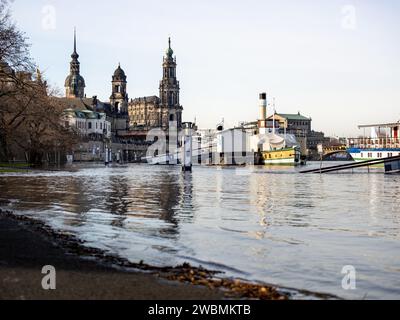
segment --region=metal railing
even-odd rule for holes
[[[352,138],[348,139],[348,146],[351,148],[368,148],[372,149],[389,148],[400,148],[400,139],[398,138]]]

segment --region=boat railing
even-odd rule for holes
[[[400,148],[400,138],[351,138],[349,139],[348,140],[348,147],[353,148],[378,149],[386,148],[389,149],[396,148]]]

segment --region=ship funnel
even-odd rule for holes
[[[266,119],[266,110],[267,104],[266,93],[261,93],[259,96],[259,109],[260,115],[259,120],[265,121]]]
[[[267,105],[267,97],[266,93],[260,93],[259,98],[259,118],[258,125],[259,129],[264,129],[259,131],[264,131],[261,133],[265,133],[266,124],[267,112],[266,113]]]

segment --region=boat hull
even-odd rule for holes
[[[262,156],[263,164],[266,165],[300,165],[300,152],[295,148],[288,148],[284,149],[267,151],[262,151]]]
[[[396,156],[400,156],[400,148],[382,148],[378,149],[368,148],[348,148],[347,151],[352,157],[354,161],[358,161],[373,160],[384,158]]]

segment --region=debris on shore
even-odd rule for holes
[[[68,233],[56,232],[43,222],[38,221],[26,216],[17,215],[10,211],[0,209],[1,215],[21,222],[28,226],[31,230],[35,230],[52,240],[57,245],[65,249],[68,253],[77,255],[81,257],[93,257],[100,263],[106,264],[121,268],[125,271],[129,272],[129,268],[151,273],[163,279],[182,282],[200,286],[204,286],[212,289],[221,290],[224,294],[226,298],[235,299],[288,300],[291,296],[285,292],[280,292],[278,288],[269,285],[252,283],[237,279],[224,278],[220,276],[222,272],[213,270],[209,270],[202,267],[196,267],[192,266],[188,263],[176,266],[172,266],[160,267],[148,265],[142,261],[135,263],[131,262],[127,259],[105,252],[100,249],[85,247],[83,241]]]

